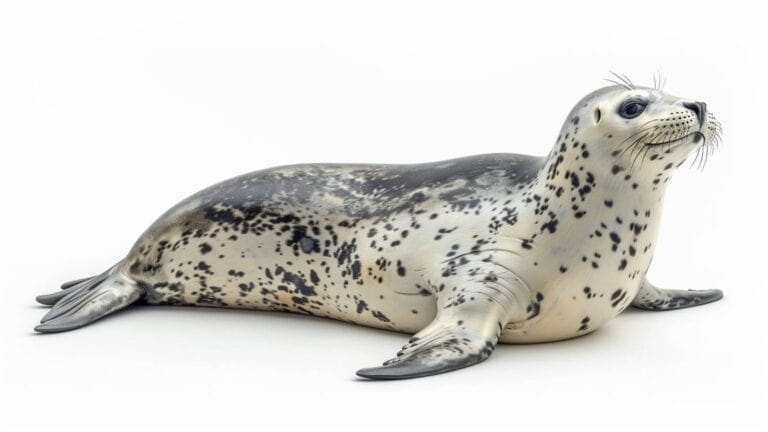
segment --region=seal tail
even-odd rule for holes
[[[36,300],[42,304],[52,306],[51,310],[42,318],[41,324],[35,327],[35,331],[45,333],[60,332],[75,329],[86,325],[123,308],[137,301],[145,294],[145,290],[135,281],[122,274],[119,270],[120,263],[101,274],[93,277],[79,280],[64,284],[62,290],[51,294],[38,296]]]

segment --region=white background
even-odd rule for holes
[[[741,2],[652,2],[627,2],[361,2],[88,2],[3,2],[0,11],[0,259],[2,271],[0,307],[0,429],[82,430],[89,428],[263,429],[274,426],[345,428],[504,430],[557,427],[572,429],[748,429],[766,425],[766,220],[768,102],[765,13]],[[669,189],[652,279],[666,288],[723,288],[723,302],[664,314],[630,310],[589,337],[552,344],[499,347],[489,362],[451,374],[402,382],[363,382],[353,376],[355,370],[388,359],[408,337],[331,321],[282,314],[189,308],[135,307],[75,332],[35,336],[31,330],[46,310],[34,304],[34,295],[55,291],[62,281],[98,273],[123,257],[138,235],[169,206],[203,187],[238,174],[275,165],[302,162],[423,162],[486,152],[547,153],[572,105],[584,94],[604,84],[610,69],[648,86],[656,70],[668,77],[668,92],[705,101],[725,126],[724,144],[703,172],[682,168]]]

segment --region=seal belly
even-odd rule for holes
[[[624,278],[621,288],[615,288],[617,280],[609,280],[581,279],[577,277],[544,291],[549,294],[539,306],[541,313],[532,319],[521,323],[510,323],[505,327],[500,340],[504,343],[529,343],[550,342],[569,339],[589,334],[620,314],[629,306],[639,289],[639,282]]]

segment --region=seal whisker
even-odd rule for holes
[[[706,162],[705,163],[705,168],[707,164],[710,156],[714,155],[715,149],[715,148],[714,144],[710,141],[711,142],[707,142],[708,152],[708,157]]]
[[[690,167],[692,168],[697,165],[696,164],[696,163],[699,158],[702,151],[702,149],[699,145],[699,147],[697,147],[696,153],[694,158],[691,162]]]
[[[633,151],[633,147],[639,143],[640,141],[645,140],[648,135],[648,132],[655,130],[655,127],[646,127],[648,128],[642,129],[626,138],[618,145],[620,146],[624,145],[627,141],[634,138],[638,135],[643,134],[638,138],[631,144],[627,146],[616,156],[616,160],[620,160],[627,151],[630,150],[630,158]]]
[[[646,159],[648,154],[651,150],[652,149],[651,146],[645,146],[645,151],[641,159],[641,169],[642,167],[647,159]]]
[[[630,172],[633,172],[635,164],[638,159],[643,153],[646,150],[650,149],[650,145],[646,143],[644,143],[638,146],[638,150],[632,161],[631,165],[630,166]],[[647,141],[652,142],[658,137],[660,133],[655,133],[657,134],[652,135],[650,139]],[[642,163],[642,157],[641,159],[641,165]]]
[[[623,83],[623,87],[624,87],[629,90],[634,90],[634,84],[625,76],[627,75],[620,75],[612,71],[608,71],[616,78]]]
[[[627,90],[632,90],[632,88],[623,83],[618,82],[614,80],[608,78],[604,78],[604,80],[612,83],[616,85],[624,88]]]
[[[638,132],[638,134],[635,134],[622,142],[621,145],[622,145],[631,138],[635,138],[634,139],[633,143],[632,143],[623,150],[625,151],[628,149],[633,145],[637,144],[637,142],[646,138],[650,134],[653,129],[652,128],[648,128],[648,129]],[[623,152],[619,154],[619,157],[622,156]],[[642,134],[640,133],[644,134],[638,137],[637,135]]]
[[[636,132],[630,135],[621,142],[620,145],[625,143],[625,142],[642,133],[650,130],[654,130],[657,126],[653,124],[659,121],[658,119],[654,119],[647,122],[639,126],[639,130]],[[649,126],[652,125],[654,126]]]
[[[699,167],[699,171],[703,171],[704,168],[709,158],[710,152],[710,147],[709,142],[705,142],[702,146],[704,149],[704,157],[702,160],[702,162]]]
[[[628,82],[630,87],[633,89],[635,88],[635,86],[629,78],[624,74],[622,74],[622,75],[627,82]]]
[[[647,134],[637,138],[631,145],[626,148],[630,150],[627,156],[627,160],[634,160],[633,155],[636,151],[642,151],[644,144],[645,139],[650,135]],[[629,172],[632,172],[634,163],[632,163],[629,168]],[[623,156],[624,152],[623,153],[619,156]],[[652,134],[649,136],[653,136]]]
[[[708,147],[705,142],[705,144],[700,146],[702,150],[702,157],[699,161],[697,168],[697,170],[701,172],[702,171],[708,157],[709,151]]]
[[[641,141],[644,137],[640,137],[633,142],[631,143],[623,149],[616,159],[618,161],[622,159],[625,154],[629,151],[628,158],[626,159],[631,159],[631,156],[634,151],[636,147]]]

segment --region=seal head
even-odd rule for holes
[[[583,98],[570,113],[568,121],[578,126],[583,140],[601,144],[590,148],[603,163],[616,165],[618,169],[627,170],[637,175],[649,175],[654,176],[663,171],[678,167],[695,151],[696,156],[693,162],[703,164],[720,140],[720,125],[705,103],[700,101],[673,96],[656,88],[640,87],[625,87],[616,85],[597,90]]]

